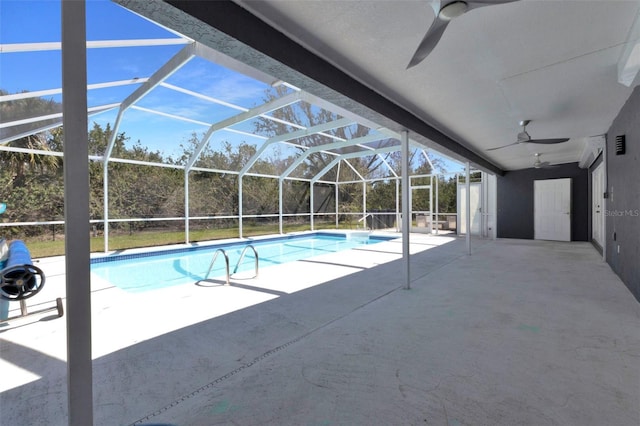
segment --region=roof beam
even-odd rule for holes
[[[342,160],[345,160],[349,158],[355,158],[363,155],[361,152],[357,152],[353,153],[345,154],[340,157],[333,160],[311,179],[311,182],[315,183],[323,176],[327,173],[338,163]],[[391,152],[399,151],[402,148],[399,146],[391,146],[393,147],[388,147],[376,149],[375,152],[370,153],[375,154]]]
[[[270,75],[255,68],[251,67],[246,64],[220,52],[204,44],[196,42],[197,56],[240,73],[253,79],[262,82],[267,85],[272,86],[278,82],[278,79]]]
[[[130,108],[166,117],[178,120],[192,123],[208,127],[212,124],[210,123],[196,120],[172,114],[167,113],[160,111],[143,107],[138,106],[133,104]]]
[[[353,139],[342,142],[336,142],[314,146],[304,152],[283,172],[283,176],[287,176],[305,160],[310,154],[331,149],[335,149],[358,145],[360,144],[378,141],[385,138],[384,136],[376,135],[370,135]],[[343,157],[344,153],[340,156]],[[364,155],[370,155],[368,153]],[[363,154],[359,155],[363,156]]]
[[[125,110],[134,103],[138,101],[192,59],[196,53],[195,43],[191,43],[183,48],[177,53],[150,77],[149,77],[147,81],[123,101],[121,108]]]
[[[58,118],[62,118],[63,114],[62,112],[58,113],[50,114],[42,116],[38,116],[25,119],[17,120],[9,122],[0,122],[0,128],[5,128],[32,123],[40,121],[44,121]],[[115,108],[121,104],[115,103],[101,106],[97,106],[88,108],[88,114],[95,114],[103,112],[107,110]],[[28,133],[33,135],[33,132]]]
[[[246,111],[249,109],[236,105],[211,97],[186,89],[164,82],[160,84],[163,87],[186,94],[201,99],[214,103],[227,107],[241,111]]]
[[[218,131],[254,118],[258,116],[297,102],[300,100],[300,92],[295,92],[277,99],[231,117],[212,125],[196,148],[186,167],[187,172],[193,166],[206,145],[213,134]]]
[[[183,48],[171,58],[139,87],[122,102],[115,122],[110,140],[105,152],[104,159],[105,164],[108,161],[114,146],[124,112],[132,105],[143,97],[174,73],[195,56],[195,44],[193,42]]]
[[[232,104],[228,102],[215,98],[211,97],[177,86],[164,82],[160,84],[161,86],[192,96],[214,103],[234,109],[241,111],[247,111],[250,109],[238,105]],[[296,128],[300,129],[304,129],[304,126],[264,114],[261,114],[260,117]]]
[[[62,88],[58,88],[54,89],[50,89],[37,91],[29,91],[1,96],[0,97],[0,103],[3,102],[19,100],[24,99],[62,94]],[[148,78],[134,78],[132,79],[124,80],[100,83],[91,84],[87,86],[87,90],[92,90],[134,84],[140,84],[146,82]]]
[[[62,114],[56,114],[55,118],[59,118],[59,120],[53,123],[47,124],[47,125],[25,131],[0,139],[0,144],[2,144],[28,136],[50,130],[54,128],[58,127],[62,125]],[[117,103],[116,104],[112,104],[88,108],[88,117],[99,114],[116,108],[121,104]],[[42,118],[39,116],[37,122]]]
[[[131,47],[158,46],[188,44],[193,41],[183,38],[165,38],[163,39],[147,39],[125,40],[103,40],[87,41],[87,49],[98,48]],[[37,51],[50,51],[61,50],[61,42],[42,42],[40,43],[28,43],[0,44],[0,53],[32,52]]]
[[[342,159],[352,170],[360,179],[362,181],[366,180],[365,179],[357,170],[348,160],[349,159]]]
[[[334,129],[346,126],[352,123],[352,120],[344,118],[303,129],[297,131],[275,136],[269,139],[261,146],[240,171],[240,176],[244,175],[255,163],[258,159],[271,144],[288,141],[295,139],[304,137]]]

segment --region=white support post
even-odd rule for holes
[[[314,231],[314,184],[312,180],[310,183],[310,227],[311,231]]]
[[[65,133],[64,153],[65,231],[67,362],[68,425],[93,425],[93,395],[91,315],[90,268],[90,237],[88,139],[86,50],[86,1],[66,1],[61,3],[62,52],[63,122]]]
[[[396,200],[395,206],[396,204],[396,232],[400,232],[401,230],[401,226],[400,205],[400,180],[396,179],[395,181],[396,185],[395,202]]]
[[[283,179],[282,176],[279,180],[279,233],[283,235]]]
[[[184,173],[184,203],[185,225],[185,242],[187,245],[190,241],[189,213],[189,204],[190,206],[189,197],[189,170],[185,168]]]
[[[238,179],[238,220],[239,238],[243,238],[243,176],[239,174]]]
[[[109,224],[108,220],[109,216],[108,197],[109,192],[108,165],[109,163],[108,160],[103,162],[103,227],[104,249],[105,254],[109,251]]]
[[[461,211],[462,203],[459,196],[460,194],[459,188],[460,186],[459,178],[460,180],[460,175],[456,172],[454,175],[456,186],[456,235],[461,235],[461,229],[462,225],[461,221],[461,217],[462,212]]]
[[[433,196],[433,175],[430,175],[429,194],[429,202],[430,224],[430,233],[433,234],[434,232],[434,217]],[[436,223],[436,227],[437,229],[437,225]],[[437,221],[437,216],[436,219]]]
[[[363,187],[362,202],[363,216],[362,214],[363,220],[363,229],[367,231],[367,221],[366,217],[367,213],[366,204],[366,196],[367,186],[366,181],[363,181],[362,184]]]
[[[411,219],[409,189],[410,184],[409,179],[409,140],[408,131],[404,130],[401,134],[402,172],[402,180],[401,184],[402,188],[402,249],[403,257],[404,289],[410,289],[410,253],[409,249],[410,245],[409,237],[410,223]]]
[[[471,199],[470,194],[470,162],[466,162],[466,179],[465,183],[466,187],[466,207],[465,205],[466,213],[466,238],[467,254],[471,255],[470,235],[471,233],[471,220],[470,216],[471,214],[470,203]]]
[[[487,222],[486,218],[487,204],[486,194],[487,196],[486,185],[486,181],[484,172],[479,173],[481,177],[480,192],[480,196],[481,204],[480,202],[481,225],[481,236],[486,238],[487,234]]]
[[[608,165],[607,144],[606,137],[605,139],[604,146],[602,152],[602,161],[604,169],[604,174],[603,178],[604,182],[603,188],[605,193],[609,194],[608,179]],[[604,241],[602,245],[602,258],[603,262],[607,262],[607,221],[605,216],[603,223],[603,233]],[[605,197],[607,198],[603,198],[603,205],[602,207],[606,213],[609,209],[610,197]],[[495,237],[497,237],[497,227],[498,223],[497,216],[497,208],[494,212],[495,216],[494,224],[495,228]],[[604,197],[604,194],[601,195]],[[496,196],[497,199],[497,193]]]
[[[339,229],[339,185],[336,181],[335,186],[335,223],[336,229]]]
[[[435,208],[436,228],[436,235],[438,235],[439,231],[438,232],[439,226],[438,228],[439,212],[439,177],[437,174],[435,177],[435,195],[436,193],[435,200]]]

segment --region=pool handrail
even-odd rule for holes
[[[225,259],[226,275],[226,285],[230,285],[230,274],[229,259],[224,249],[220,248],[218,248],[215,252],[210,263],[209,269],[208,270],[205,276],[204,280],[207,280],[219,253],[222,253]]]
[[[255,260],[254,265],[255,275],[251,278],[256,278],[258,277],[259,269],[259,257],[257,251],[253,245],[249,244],[248,243],[243,249],[239,258],[238,262],[237,262],[233,271],[232,275],[236,273],[248,249],[251,248],[254,253]]]

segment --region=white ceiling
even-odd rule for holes
[[[434,51],[420,64],[408,70],[406,66],[434,18],[433,8],[425,0],[344,0],[340,1],[314,0],[235,0],[238,4],[345,72],[506,170],[532,167],[535,152],[541,152],[543,161],[562,163],[578,161],[588,137],[606,133],[615,117],[633,89],[617,83],[617,64],[640,5],[638,1],[588,1],[526,0],[476,9],[452,21]],[[571,141],[556,145],[523,144],[491,152],[485,149],[515,142],[519,127],[518,122],[524,119],[533,120],[527,129],[533,139],[571,137]]]

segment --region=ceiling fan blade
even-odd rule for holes
[[[409,69],[423,61],[431,52],[435,47],[441,38],[446,28],[450,21],[441,19],[437,16],[422,40],[407,67]]]
[[[514,2],[519,0],[474,0],[467,2],[468,6],[468,10],[484,6],[496,5]]]
[[[440,3],[440,9],[435,11],[436,17],[417,49],[407,67],[409,69],[423,61],[432,51],[436,46],[449,23],[457,14],[449,17],[443,16],[443,10],[449,6],[456,4],[465,4],[464,8],[458,12],[463,14],[473,9],[485,6],[496,5],[513,2],[519,0],[476,0],[470,1],[454,0]],[[438,7],[437,2],[434,7]]]
[[[559,166],[557,165],[553,165],[548,162],[549,161],[545,161],[540,163],[534,164],[534,168],[546,168],[544,169],[556,168]]]
[[[569,140],[569,138],[558,138],[554,139],[531,139],[527,141],[525,142],[527,143],[542,144],[556,144],[565,142]]]
[[[500,149],[516,145],[523,143],[518,141],[507,145],[491,148],[484,150],[487,151],[491,151]]]

